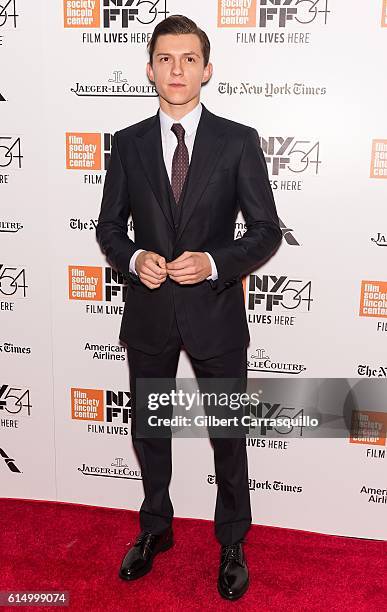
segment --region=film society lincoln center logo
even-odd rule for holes
[[[105,421],[104,408],[104,394],[103,390],[97,389],[87,389],[71,388],[71,395],[72,419],[77,420]]]
[[[69,300],[78,300],[101,301],[103,300],[103,272],[102,267],[92,266],[68,266],[69,282]]]
[[[365,317],[379,317],[387,318],[387,281],[379,281],[363,280],[361,284],[360,306],[359,315]]]
[[[162,19],[166,17],[168,13],[165,0],[63,0],[64,20],[64,28],[109,28],[115,26],[117,29],[122,28],[128,28],[133,21],[143,25],[152,24],[157,18]]]
[[[370,174],[370,178],[381,178],[387,179],[387,139],[374,139],[372,142],[371,161]]]
[[[350,443],[357,444],[381,446],[386,446],[387,417],[387,413],[379,412],[364,411],[354,410],[352,413]]]
[[[73,387],[71,390],[71,419],[74,421],[81,421],[86,423],[88,433],[99,434],[128,435],[129,431],[128,427],[131,417],[131,396],[130,391],[115,391],[107,389],[96,389]]]
[[[102,152],[101,133],[80,133],[66,132],[66,168],[72,170],[101,170],[102,156]]]

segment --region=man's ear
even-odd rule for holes
[[[153,69],[149,61],[146,65],[146,69],[147,75],[150,81],[154,82],[154,76]]]
[[[202,81],[202,83],[205,83],[209,81],[212,75],[213,71],[213,67],[212,63],[211,64],[210,61],[204,69]]]

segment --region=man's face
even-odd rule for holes
[[[175,105],[184,105],[196,97],[200,96],[201,84],[209,80],[212,73],[212,66],[210,62],[205,68],[199,37],[194,34],[167,34],[158,36],[153,55],[153,65],[147,64],[147,70],[148,78],[155,83],[158,94],[169,103]]]

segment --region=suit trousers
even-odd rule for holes
[[[171,525],[174,511],[169,494],[169,488],[172,472],[171,438],[137,437],[135,432],[136,412],[136,378],[164,378],[175,379],[177,371],[180,352],[184,345],[176,314],[167,343],[161,353],[151,355],[127,346],[130,377],[132,420],[131,432],[133,444],[141,467],[144,490],[144,499],[140,509],[140,526],[142,530],[160,533]],[[215,536],[222,545],[237,543],[243,539],[251,524],[252,519],[251,514],[246,445],[246,437],[209,437],[213,448],[217,489],[215,512]],[[247,362],[246,347],[207,359],[199,360],[187,353],[200,388],[200,378],[236,378],[247,379]],[[187,470],[195,469],[195,463],[187,460]]]

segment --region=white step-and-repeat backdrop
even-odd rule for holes
[[[346,410],[347,434],[316,439],[303,435],[303,429],[269,430],[248,441],[253,522],[335,534],[383,539],[387,537],[386,403],[387,275],[387,84],[385,73],[387,50],[387,0],[332,0],[0,0],[0,494],[5,497],[57,500],[137,510],[142,499],[141,473],[131,446],[129,378],[125,350],[117,338],[125,299],[125,282],[108,265],[95,240],[95,229],[113,132],[157,112],[159,98],[145,74],[146,44],[156,23],[170,14],[186,14],[207,32],[212,44],[213,78],[202,90],[202,101],[215,113],[255,127],[259,133],[284,234],[283,245],[274,257],[245,281],[246,307],[250,330],[249,377],[290,378],[303,388],[304,380],[337,378],[331,414]],[[212,451],[207,439],[174,439],[174,470],[171,493],[177,516],[212,518],[216,490]],[[276,398],[274,393],[260,409],[262,414],[295,413],[297,401]],[[178,377],[193,376],[186,353],[181,354]],[[242,216],[235,227],[236,238],[245,232]],[[86,283],[89,297],[81,296]]]

